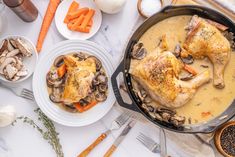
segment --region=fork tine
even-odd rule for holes
[[[125,116],[126,116],[125,113],[123,113],[115,120],[118,122],[122,121]]]
[[[23,92],[22,92],[20,96],[31,100],[34,100],[34,96],[30,94]]]
[[[142,136],[140,133],[139,138],[141,139],[146,143],[148,143],[150,145],[154,145],[155,142],[154,142],[150,139],[146,137],[146,136],[142,134]]]
[[[156,144],[152,139],[141,133],[137,136],[137,140],[139,141],[146,146],[149,150],[153,151],[154,148]]]
[[[27,95],[22,94],[21,97],[22,97],[29,100],[33,101],[35,99]]]
[[[33,95],[33,92],[26,89],[23,89],[21,93],[25,93],[31,95]]]
[[[124,113],[119,117],[118,118],[116,122],[120,125],[123,125],[130,117],[125,113]]]
[[[24,87],[22,91],[26,91],[25,92],[33,94],[33,92],[32,91],[25,88]]]
[[[26,97],[34,98],[33,95],[26,93],[21,93],[21,95],[28,96]]]
[[[34,96],[32,91],[31,91],[24,89],[23,89],[21,93],[24,94],[25,94],[29,95]]]
[[[25,94],[21,94],[20,96],[31,100],[35,100],[35,98],[31,95]]]
[[[149,149],[150,149],[151,145],[145,140],[138,136],[137,139],[139,141]]]
[[[140,133],[140,137],[141,136],[145,139],[154,144],[155,142],[149,137],[142,133]]]

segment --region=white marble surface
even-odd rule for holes
[[[117,65],[122,57],[124,48],[129,36],[136,24],[144,20],[139,15],[136,8],[136,4],[137,0],[128,0],[123,10],[119,14],[111,15],[103,14],[103,20],[102,25],[99,31],[91,40],[103,46],[112,56],[111,60]],[[8,146],[9,150],[8,157],[43,157],[54,157],[55,155],[49,144],[43,140],[40,134],[27,125],[19,123],[13,127],[0,128],[0,146]],[[97,137],[110,126],[113,119],[120,114],[120,110],[115,106],[103,119],[91,125],[85,127],[73,128],[66,127],[58,124],[55,124],[57,130],[60,134],[61,143],[64,151],[65,157],[74,157],[91,143]],[[138,122],[118,148],[113,155],[115,157],[149,157],[160,156],[157,154],[152,154],[135,139],[139,132],[142,132],[148,135],[152,138],[158,141],[158,128],[151,123]],[[7,27],[0,36],[1,37],[8,35],[22,35],[28,37],[35,43],[36,42],[42,19],[49,0],[33,0],[40,12],[39,16],[35,22],[31,23],[23,23],[13,12],[6,8],[4,16],[6,17],[7,21],[5,21]],[[168,154],[175,157],[186,156],[184,157],[203,156],[213,156],[212,150],[198,142],[192,135],[183,135],[167,132],[167,140]],[[36,116],[33,110],[38,106],[33,103],[16,96],[6,89],[0,88],[0,105],[11,104],[16,107],[18,116],[22,115],[26,115],[36,120]],[[114,132],[96,148],[92,152],[88,157],[98,157],[102,156],[110,146],[114,140],[119,134],[122,129]],[[41,53],[49,47],[58,42],[65,40],[58,32],[53,21],[53,23],[46,38],[43,49]],[[31,78],[20,85],[31,88]],[[0,157],[5,157],[3,150],[0,149]],[[186,147],[188,140],[194,145]],[[1,142],[2,138],[6,143]]]

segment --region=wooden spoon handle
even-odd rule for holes
[[[92,144],[87,147],[84,151],[80,153],[77,157],[86,157],[93,149],[107,137],[107,134],[106,133],[102,133]]]
[[[105,154],[104,157],[111,157],[111,156],[116,149],[117,147],[113,145],[112,145]]]

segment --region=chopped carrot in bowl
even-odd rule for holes
[[[93,24],[93,19],[95,12],[95,10],[90,8],[85,7],[81,8],[79,8],[79,4],[77,2],[73,1],[70,6],[66,15],[64,19],[64,23],[66,24],[68,29],[72,31],[84,33],[89,33],[92,28]]]

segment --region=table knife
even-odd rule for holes
[[[130,114],[124,112],[113,121],[110,128],[99,136],[95,141],[91,144],[76,157],[87,157],[90,152],[99,144],[112,132],[110,131],[117,130],[127,122],[131,115],[132,114]]]
[[[160,135],[159,133],[160,137],[160,156],[162,157],[166,157],[167,155],[166,140],[165,132],[164,129],[160,128]]]
[[[112,145],[105,154],[104,157],[110,157],[116,149],[118,146],[124,139],[129,132],[133,127],[135,125],[136,121],[130,121],[127,126],[126,126],[122,132],[117,138]]]

